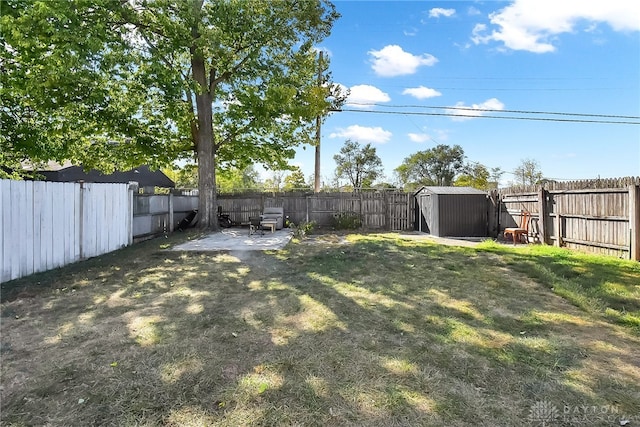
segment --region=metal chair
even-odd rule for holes
[[[258,233],[262,236],[264,235],[264,228],[261,223],[261,218],[259,217],[252,217],[254,218],[249,218],[249,236]]]

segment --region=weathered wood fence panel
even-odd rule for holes
[[[625,257],[629,257],[630,249],[629,230],[629,190],[625,189],[549,191],[549,235],[550,243],[560,246],[577,249],[585,249],[594,252]]]
[[[0,220],[2,224],[0,231],[0,283],[35,273],[52,269],[86,258],[95,256],[118,249],[130,243],[131,227],[130,193],[127,184],[88,184],[26,181],[0,180]]]
[[[415,208],[415,199],[411,193],[393,192],[387,192],[388,207],[389,229],[399,231],[414,230]]]
[[[250,217],[258,217],[265,207],[283,207],[285,214],[293,222],[297,224],[304,222],[315,221],[319,226],[326,227],[333,225],[334,216],[341,213],[355,213],[360,217],[364,228],[371,229],[396,230],[408,230],[413,228],[413,197],[408,193],[402,192],[312,193],[292,192],[294,193],[258,193],[219,195],[218,202],[224,212],[230,215],[232,221],[240,223],[248,223]]]
[[[133,199],[133,240],[136,242],[152,238],[160,234],[173,232],[183,218],[187,216],[191,211],[198,208],[198,196],[186,195],[170,193],[171,194],[134,194]]]
[[[530,232],[542,242],[570,248],[640,260],[640,178],[622,178],[613,180],[590,180],[565,183],[549,183],[539,188],[511,188],[498,190],[497,218],[500,230],[520,224],[521,213],[528,210],[531,214]]]

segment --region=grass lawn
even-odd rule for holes
[[[640,426],[640,263],[588,256],[551,248],[512,248],[489,243],[474,247],[447,246],[394,234],[323,235],[289,244],[285,250],[272,252],[200,253],[169,252],[164,249],[190,236],[177,233],[168,239],[156,239],[58,270],[2,285],[1,330],[1,423],[8,426],[41,425],[238,426],[242,425],[491,426],[585,425]]]

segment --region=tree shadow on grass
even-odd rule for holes
[[[466,348],[471,353],[481,353],[494,368],[504,369],[507,374],[515,368],[525,376],[545,378],[544,384],[554,383],[548,378],[564,379],[571,386],[559,388],[560,392],[548,393],[548,398],[556,395],[577,404],[585,400],[595,401],[581,390],[599,382],[571,377],[582,375],[583,368],[593,363],[606,365],[609,357],[613,357],[617,365],[609,370],[605,368],[596,375],[602,382],[612,384],[611,377],[626,390],[638,390],[638,359],[633,350],[639,342],[618,329],[586,316],[582,320],[580,314],[535,283],[525,283],[511,272],[498,269],[487,272],[485,263],[490,260],[470,249],[457,251],[426,246],[417,251],[422,256],[425,266],[422,270],[425,276],[437,274],[439,285],[429,280],[426,285],[427,293],[419,286],[400,288],[401,292],[394,292],[393,276],[381,282],[361,281],[357,286],[392,297],[397,301],[405,303],[413,301],[413,308],[403,305],[396,310],[382,309],[384,316],[389,315],[388,330],[392,331],[398,317],[413,327],[412,336],[421,335],[414,331],[432,331],[436,323],[435,341],[447,346],[452,353]],[[341,260],[353,259],[356,269],[362,269],[362,265],[377,265],[365,262],[368,253],[375,253],[372,242],[360,246],[354,245],[355,256],[349,256],[349,249],[341,248]],[[389,264],[413,265],[416,251],[409,251],[394,259],[385,248],[386,257],[379,257],[376,261],[382,271],[390,272]],[[344,270],[334,264],[326,274],[336,281],[343,279],[351,265],[346,261]],[[638,402],[634,400],[612,400],[609,404],[618,404],[630,412]],[[470,269],[473,279],[451,276],[450,271],[461,268]],[[601,387],[606,395],[600,403],[619,393],[619,388]],[[454,306],[451,301],[434,299],[434,289],[457,300]],[[508,303],[506,308],[490,304],[490,300],[498,296]],[[407,314],[416,310],[428,316],[432,323],[419,321],[420,317]],[[415,302],[416,297],[424,302],[434,301],[438,304],[420,308]],[[481,286],[487,289],[485,293],[469,292],[470,286]],[[444,253],[446,263],[440,273],[434,263],[443,258]],[[475,336],[473,332],[478,330],[490,332],[484,338]],[[570,339],[572,329],[580,332],[580,339]],[[507,335],[506,344],[491,344]],[[523,287],[527,293],[520,292],[508,295],[519,287]],[[496,282],[503,284],[493,289],[491,284]],[[575,318],[568,325],[563,318]],[[331,306],[320,294],[315,296]],[[403,276],[405,284],[410,277],[408,273]],[[374,311],[380,311],[380,307],[367,307]],[[319,272],[325,267],[321,261]],[[515,389],[522,391],[516,382]],[[475,298],[481,299],[479,307]],[[508,316],[500,315],[506,311]]]
[[[575,305],[590,313],[597,313],[614,322],[630,328],[636,335],[640,335],[640,263],[602,256],[594,256],[565,250],[546,247],[534,247],[523,250],[515,250],[499,247],[487,247],[480,250],[489,253],[500,254],[509,268],[543,284]]]
[[[8,336],[12,348],[3,359],[3,421],[16,423],[119,424],[175,425],[444,425],[510,425],[521,423],[534,403],[543,399],[559,404],[619,405],[624,411],[638,403],[637,359],[631,350],[639,343],[611,325],[599,323],[570,308],[538,285],[519,281],[495,259],[474,251],[404,243],[387,238],[358,241],[346,246],[294,245],[285,251],[255,254],[244,262],[228,254],[179,254],[154,251],[137,264],[128,259],[67,282],[78,289],[74,293],[49,295],[7,304],[22,316],[3,324],[3,340]],[[28,350],[33,358],[28,365],[21,355]],[[616,396],[613,381],[626,396]],[[522,286],[532,299],[523,302]],[[617,361],[608,367],[605,360]]]

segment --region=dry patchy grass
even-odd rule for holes
[[[162,249],[185,238],[183,234],[152,241],[69,267],[8,284],[3,288],[2,321],[2,424],[7,425],[164,425],[168,426],[309,425],[541,425],[530,410],[542,401],[555,405],[560,414],[549,425],[613,425],[624,419],[640,423],[640,340],[632,329],[596,312],[580,309],[552,292],[544,276],[528,274],[513,262],[520,255],[483,248],[456,248],[386,234],[327,237],[292,243],[283,251],[264,253],[174,253]],[[609,286],[617,286],[615,274]]]

